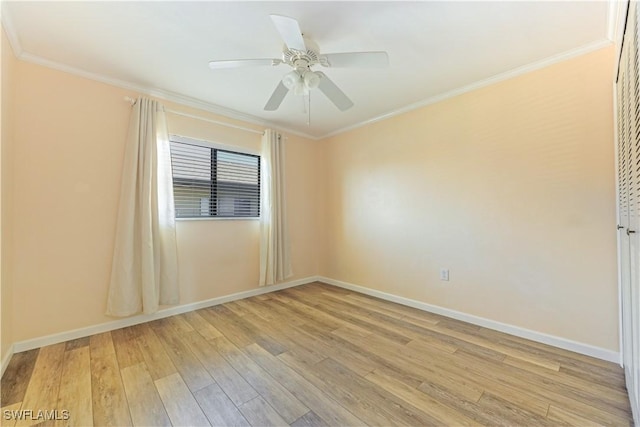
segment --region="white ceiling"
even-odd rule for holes
[[[285,2],[188,2],[182,1],[144,2],[35,2],[3,2],[3,21],[18,57],[175,100],[253,122],[268,123],[276,127],[317,138],[384,117],[492,81],[606,45],[614,37],[618,2],[596,1],[530,1],[462,2],[440,1],[406,2],[395,1]],[[210,71],[207,62],[214,59],[279,58],[283,43],[269,17],[271,13],[297,18],[304,34],[319,44],[321,53],[386,50],[391,66],[385,69],[321,69],[356,103],[352,109],[342,113],[319,92],[312,92],[311,122],[308,126],[301,98],[289,93],[278,111],[269,112],[262,110],[279,80],[290,69],[285,66]]]

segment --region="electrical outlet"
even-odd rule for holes
[[[440,269],[440,280],[445,281],[449,281],[449,270],[447,269]]]

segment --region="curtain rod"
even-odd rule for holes
[[[165,112],[181,116],[195,119],[227,127],[245,131],[248,132],[263,135],[265,132],[245,127],[224,122],[206,118],[165,108]],[[133,105],[136,103],[136,100],[127,96],[123,99]]]

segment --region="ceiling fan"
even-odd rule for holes
[[[282,59],[258,59],[214,60],[209,62],[210,69],[218,69],[254,66],[276,66],[282,64],[288,65],[294,69],[283,76],[263,109],[271,112],[277,110],[290,90],[297,95],[306,95],[311,90],[317,88],[341,111],[346,111],[354,105],[341,89],[321,71],[313,71],[312,67],[317,65],[336,68],[349,67],[381,68],[388,66],[388,54],[383,51],[320,54],[317,44],[302,34],[298,22],[293,18],[277,15],[269,15],[285,43],[282,54]]]

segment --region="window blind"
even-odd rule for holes
[[[171,152],[176,218],[221,217],[260,217],[260,156],[171,140]]]

